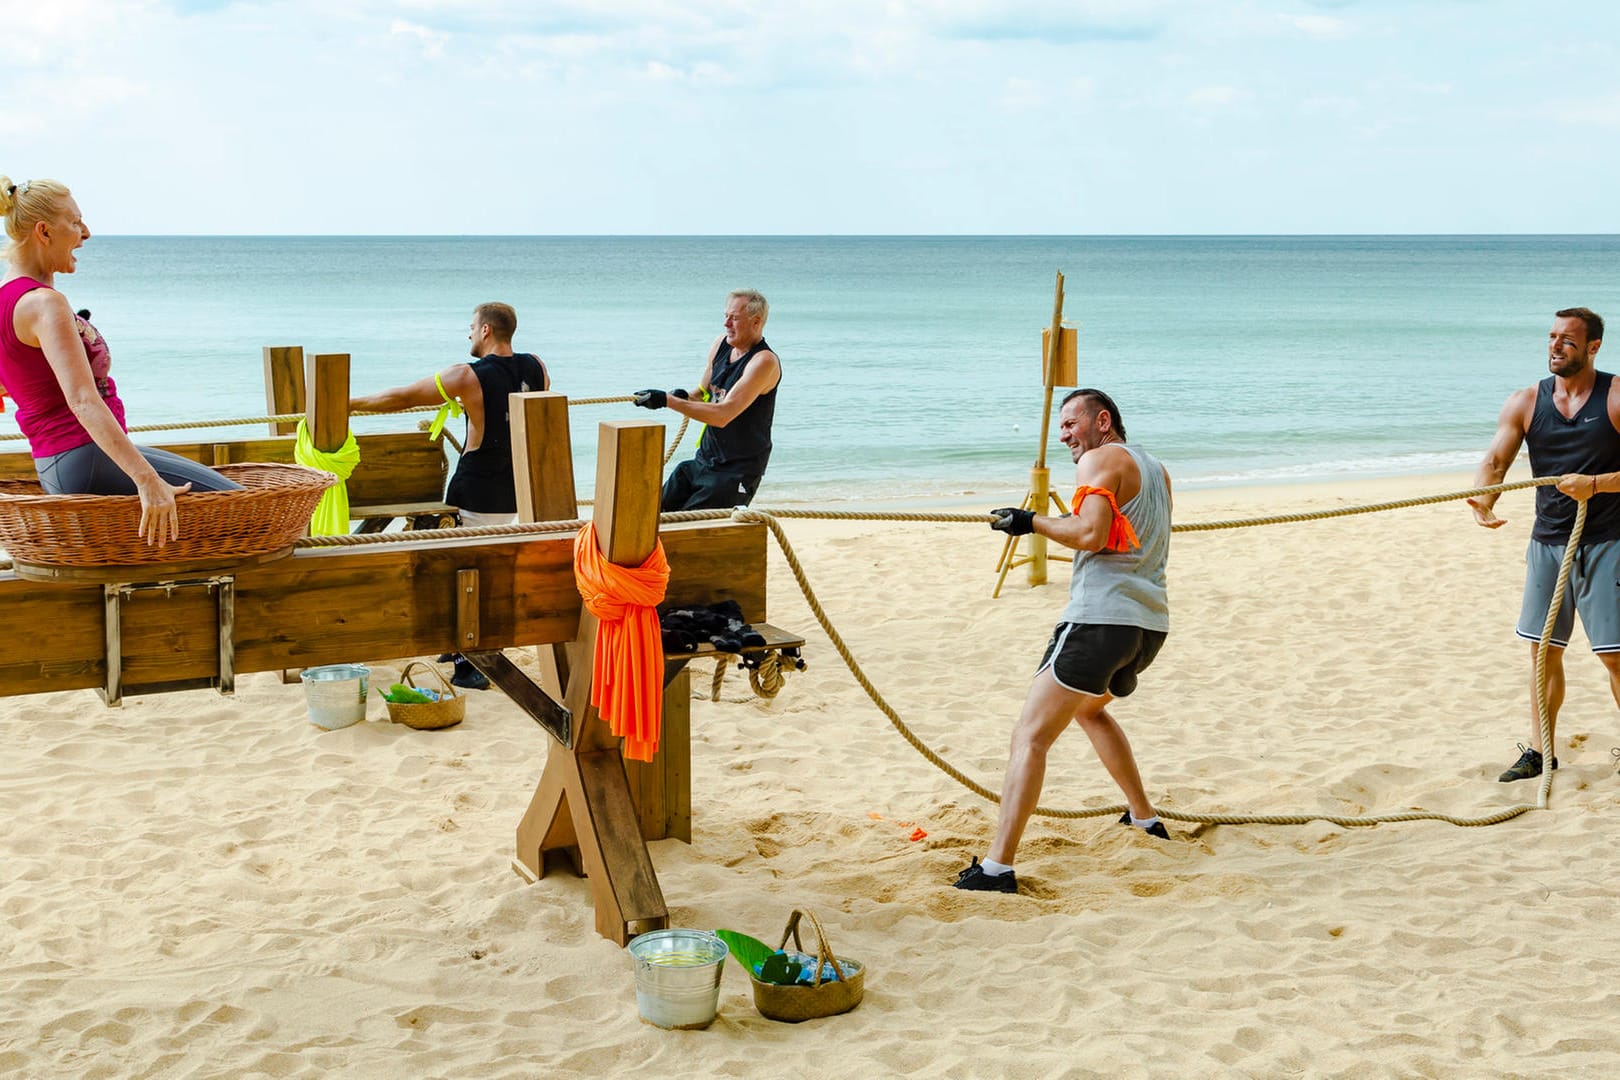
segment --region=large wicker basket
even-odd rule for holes
[[[323,492],[337,481],[331,473],[291,464],[239,464],[218,466],[218,471],[243,486],[243,490],[178,494],[179,538],[164,545],[148,544],[139,536],[140,506],[139,496],[47,495],[35,480],[0,480],[0,543],[16,562],[59,567],[109,567],[175,563],[254,556],[290,549],[294,541],[307,534],[312,513]]]

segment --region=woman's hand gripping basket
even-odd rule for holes
[[[436,668],[421,661],[412,661],[401,671],[401,684],[412,690],[421,691],[413,677],[413,672],[420,667],[433,675],[440,685],[436,699],[422,702],[398,701],[391,700],[392,690],[385,698],[390,720],[418,730],[435,730],[460,724],[465,716],[466,699]]]
[[[816,935],[815,969],[809,981],[785,985],[763,980],[750,970],[756,1009],[767,1018],[792,1023],[844,1013],[856,1007],[864,996],[864,966],[856,961],[835,956],[829,944],[824,929],[815,914],[807,910],[795,909],[789,918],[777,950],[784,951],[791,935],[796,953],[805,954],[799,935],[800,920],[807,918]]]

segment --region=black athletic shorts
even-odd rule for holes
[[[1050,666],[1057,682],[1066,689],[1094,696],[1126,697],[1136,689],[1138,674],[1151,664],[1167,638],[1167,633],[1126,625],[1058,623],[1036,674]]]

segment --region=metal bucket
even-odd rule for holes
[[[714,933],[696,930],[669,929],[642,934],[627,945],[634,964],[638,1012],[644,1022],[666,1029],[703,1029],[716,1019],[721,978],[728,948]]]
[[[324,730],[334,730],[346,727],[365,719],[369,669],[361,665],[339,664],[309,668],[301,672],[310,722]]]

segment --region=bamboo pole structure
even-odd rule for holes
[[[1055,504],[1061,514],[1065,509],[1050,485],[1050,474],[1046,464],[1046,450],[1049,437],[1052,400],[1063,340],[1064,274],[1058,270],[1056,277],[1053,320],[1043,351],[1043,403],[1040,426],[1040,438],[1036,460],[1031,469],[1029,489],[1021,505],[1023,509],[1044,513],[1049,503]],[[1009,571],[1018,565],[1028,565],[1027,580],[1031,588],[1047,583],[1047,542],[1045,537],[1030,534],[1030,553],[1026,556],[1018,556],[1019,537],[1008,536],[997,564],[998,577],[991,598],[998,597]]]

